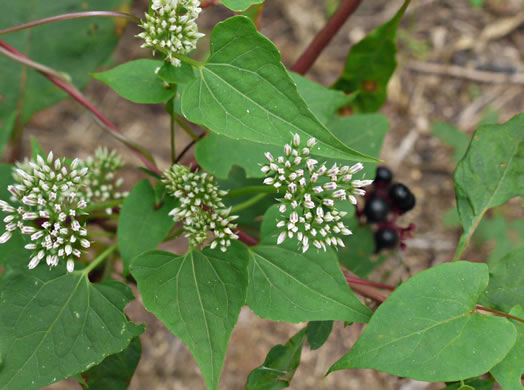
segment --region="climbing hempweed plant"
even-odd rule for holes
[[[422,381],[451,382],[450,389],[475,383],[492,386],[493,380],[476,377],[490,374],[505,389],[519,389],[524,366],[524,253],[521,247],[488,264],[465,261],[462,255],[485,211],[524,193],[524,115],[520,115],[503,124],[479,127],[454,174],[458,211],[464,229],[454,260],[421,272],[395,288],[365,279],[376,264],[369,260],[377,250],[399,250],[413,227],[399,229],[393,219],[415,206],[415,198],[403,184],[391,184],[392,173],[381,166],[374,184],[376,160],[389,122],[376,112],[386,100],[386,85],[395,68],[395,33],[408,4],[406,0],[395,16],[351,48],[339,80],[329,89],[302,77],[359,1],[346,0],[290,71],[282,65],[277,47],[256,29],[263,0],[222,0],[236,15],[217,24],[209,34],[209,53],[194,56],[194,48],[205,49],[197,23],[200,12],[212,12],[216,1],[178,0],[152,0],[147,13],[139,18],[113,10],[119,1],[59,0],[52,9],[31,10],[25,2],[10,2],[0,17],[3,75],[16,80],[24,73],[33,99],[20,110],[18,95],[25,93],[17,84],[0,109],[3,139],[11,135],[12,165],[0,165],[0,205],[3,222],[0,237],[0,389],[34,389],[73,376],[86,388],[126,388],[140,357],[140,336],[145,327],[131,322],[123,309],[134,298],[128,284],[136,284],[144,306],[188,346],[199,366],[208,389],[218,389],[229,338],[244,304],[261,318],[305,324],[285,345],[276,346],[246,380],[247,390],[287,388],[298,365],[303,344],[319,349],[329,337],[334,321],[368,324],[347,355],[333,358],[331,372],[342,369],[369,368]],[[65,91],[90,111],[104,128],[141,160],[148,178],[133,184],[130,193],[121,191],[123,158],[103,147],[84,160],[44,153],[33,139],[33,157],[20,160],[22,130],[32,113],[62,98],[56,91]],[[80,92],[88,73],[135,103],[163,103],[171,123],[171,166],[159,168],[144,147],[129,139]],[[107,16],[134,22],[142,29],[135,37],[147,59],[137,59],[101,73],[91,73],[106,59],[115,43],[114,24]],[[47,29],[45,34],[31,34],[32,45],[52,51],[44,65],[22,55],[19,37],[28,28]],[[44,18],[15,25],[5,15],[31,15]],[[175,252],[156,250],[159,244],[185,238]],[[177,145],[176,126],[193,138],[191,145]],[[387,229],[393,236],[386,244],[373,241]],[[63,37],[65,29],[71,34],[64,46],[48,47]],[[91,30],[90,17],[100,18],[97,30]],[[72,14],[53,15],[59,5]],[[351,108],[352,116],[338,115],[341,108]],[[194,158],[187,153],[195,143]],[[80,62],[77,47],[84,47]]]

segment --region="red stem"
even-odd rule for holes
[[[110,130],[118,134],[122,134],[122,132],[108,119],[72,87],[48,74],[40,72],[43,76],[47,78],[52,82],[71,96],[82,105],[90,111]],[[128,145],[127,145],[133,152],[144,164],[149,169],[160,175],[161,171],[150,161],[136,149]],[[28,58],[6,43],[0,40],[0,46],[14,54],[23,58]]]
[[[360,4],[362,0],[344,0],[335,13],[331,17],[323,29],[319,32],[299,59],[291,69],[293,71],[299,74],[303,75],[308,71],[324,49],[350,16]]]
[[[110,11],[85,11],[83,12],[76,12],[53,16],[33,21],[10,27],[0,30],[0,35],[2,35],[42,25],[59,21],[76,19],[80,18],[97,17],[118,17],[130,19],[138,23],[140,19],[132,15],[120,12]]]
[[[351,276],[346,273],[344,273],[344,275],[348,283],[352,283],[357,284],[370,286],[382,289],[386,289],[390,291],[394,291],[396,287],[392,286],[378,283],[367,280],[365,280]]]
[[[235,233],[239,236],[239,240],[249,246],[254,246],[258,244],[259,240],[253,237],[242,231],[238,230]]]

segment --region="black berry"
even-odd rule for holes
[[[375,240],[377,253],[378,252],[383,249],[389,249],[393,248],[397,245],[398,241],[398,236],[397,232],[393,229],[388,227],[385,227],[375,232]]]
[[[389,207],[387,202],[383,199],[379,197],[374,196],[367,200],[364,210],[364,214],[366,215],[368,222],[376,223],[381,222],[386,220],[389,212]]]
[[[376,172],[375,183],[379,183],[388,184],[392,181],[393,175],[390,169],[386,167],[380,166],[376,168]]]
[[[416,201],[415,197],[408,187],[400,183],[395,183],[397,184],[392,185],[389,191],[389,197],[395,207],[401,211],[406,212],[412,209],[415,205]]]

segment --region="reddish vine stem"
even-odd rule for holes
[[[86,11],[84,12],[76,12],[53,16],[32,21],[0,30],[0,35],[2,35],[23,30],[41,25],[52,23],[59,21],[93,17],[117,17],[129,19],[133,21],[138,23],[140,19],[132,15],[120,12],[110,11]]]
[[[39,72],[44,76],[75,99],[78,102],[86,108],[109,130],[120,136],[122,133],[116,126],[78,92],[75,88],[56,78],[44,72]],[[130,145],[126,145],[144,164],[149,169],[157,174],[161,174],[161,171],[137,149]],[[0,46],[18,56],[26,59],[28,58],[9,45],[2,41],[0,41]]]
[[[334,36],[353,13],[360,4],[362,0],[344,0],[335,13],[333,14],[324,27],[313,40],[298,60],[293,66],[291,70],[299,74],[304,75],[310,68]]]
[[[519,318],[510,314],[493,309],[480,305],[476,305],[476,309],[484,311],[493,313],[519,322],[524,323],[524,319]]]
[[[375,282],[354,277],[350,275],[346,272],[344,272],[344,275],[348,283],[350,283],[364,285],[370,286],[391,291],[392,291],[396,290],[394,286],[387,285]]]
[[[383,303],[387,298],[388,296],[383,294],[379,292],[373,287],[365,285],[354,283],[356,282],[348,282],[349,285],[353,291],[367,298],[369,298],[379,303]]]
[[[235,233],[239,236],[239,240],[249,246],[253,246],[258,244],[259,240],[255,238],[242,231],[238,230]]]

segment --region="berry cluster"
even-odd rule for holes
[[[186,54],[196,48],[196,42],[205,35],[198,32],[198,28],[195,21],[201,12],[200,3],[198,0],[153,0],[152,7],[152,15],[146,13],[146,21],[140,24],[144,31],[136,36],[145,40],[141,47],[148,47],[152,48],[154,53],[157,50],[164,53],[173,66],[181,66],[180,60],[176,58],[176,54]]]
[[[269,163],[261,168],[266,177],[264,183],[272,186],[278,190],[285,189],[279,210],[282,215],[276,226],[282,230],[277,239],[277,244],[281,244],[286,238],[290,239],[296,237],[299,247],[305,252],[309,249],[310,243],[318,249],[326,250],[326,246],[345,246],[339,235],[350,235],[351,231],[347,228],[342,220],[346,212],[338,210],[336,202],[348,200],[355,205],[357,201],[355,195],[365,195],[365,190],[361,188],[371,184],[372,180],[353,180],[353,175],[363,169],[361,162],[351,166],[339,166],[335,164],[328,169],[325,162],[321,163],[310,157],[310,151],[316,144],[316,140],[312,138],[307,141],[305,147],[300,146],[301,142],[299,134],[295,134],[291,143],[284,146],[284,155],[275,159],[270,153],[264,154]]]
[[[5,243],[11,238],[14,231],[19,230],[22,234],[30,236],[31,243],[27,244],[25,248],[33,251],[28,267],[33,270],[44,258],[49,266],[58,266],[59,260],[67,259],[67,271],[72,272],[74,268],[74,262],[73,257],[80,257],[83,250],[89,248],[91,244],[86,238],[87,232],[85,225],[79,224],[78,217],[85,215],[86,201],[79,195],[82,191],[82,183],[89,172],[87,167],[80,167],[80,161],[76,158],[70,165],[63,159],[55,159],[52,152],[45,159],[38,155],[35,160],[19,164],[13,175],[16,184],[7,186],[11,196],[10,201],[0,200],[0,207],[7,216],[3,219],[6,231],[0,236],[0,243]]]
[[[363,213],[369,223],[379,224],[375,234],[376,250],[388,249],[396,247],[400,243],[401,248],[405,247],[404,241],[410,232],[415,228],[412,224],[407,228],[398,227],[395,222],[397,217],[409,211],[414,208],[416,201],[415,197],[408,187],[400,183],[392,183],[393,177],[391,170],[385,167],[377,167],[373,190],[366,197],[366,201]]]
[[[180,201],[180,205],[172,210],[169,214],[176,221],[183,221],[184,229],[192,247],[196,247],[204,243],[210,237],[208,232],[212,232],[214,238],[210,245],[211,250],[219,246],[222,252],[226,252],[232,241],[239,238],[235,232],[237,225],[231,222],[239,217],[229,215],[231,208],[226,208],[221,198],[226,195],[226,191],[219,190],[214,177],[204,172],[191,172],[189,168],[176,164],[164,172],[163,180],[169,193]]]

